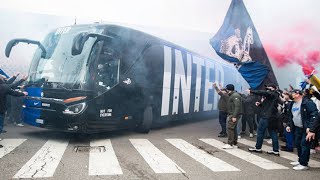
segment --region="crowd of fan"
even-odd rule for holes
[[[0,75],[0,134],[6,132],[3,128],[5,116],[8,121],[13,123],[17,125],[18,126],[24,126],[21,122],[21,118],[22,104],[22,100],[19,96],[26,96],[28,92],[24,92],[19,89],[24,87],[18,85],[21,85],[28,77],[29,76],[25,76],[20,79],[21,80],[16,80],[16,79],[19,75],[19,73],[17,73],[9,79],[8,80],[6,76]],[[10,105],[11,109],[7,109],[8,105],[9,103]],[[3,145],[0,144],[0,148],[3,148]],[[11,95],[12,96],[7,96],[7,95]],[[0,141],[2,140],[0,137]]]
[[[248,89],[246,93],[240,93],[236,92],[233,84],[229,84],[224,88],[220,85],[213,83],[214,88],[220,96],[218,104],[219,114],[219,122],[222,129],[218,137],[228,137],[228,142],[221,148],[228,149],[237,148],[238,140],[241,136],[246,134],[246,124],[249,124],[249,137],[253,139],[256,135],[256,146],[248,149],[252,153],[262,153],[263,140],[266,138],[271,138],[272,150],[266,152],[269,154],[280,156],[279,150],[293,152],[296,147],[299,160],[289,163],[294,166],[293,170],[307,170],[310,156],[310,153],[315,153],[316,149],[320,149],[319,144],[319,138],[318,134],[320,130],[320,93],[318,88],[307,79],[308,87],[303,90],[292,88],[281,90],[274,84],[270,84],[266,85],[264,90],[256,90]],[[4,132],[3,125],[7,104],[7,95],[18,96],[24,96],[28,93],[16,90],[20,84],[26,80],[27,76],[23,77],[18,81],[14,81],[19,74],[15,74],[12,78],[8,79],[0,74],[0,134]],[[21,110],[14,107],[21,107],[19,98],[13,98],[8,102],[11,102],[11,110],[7,111],[7,117],[18,120],[22,118],[17,116]],[[286,145],[279,147],[278,137],[286,143]],[[241,121],[241,131],[238,125]],[[19,126],[23,126],[18,122],[15,123]],[[0,148],[4,147],[0,144]]]
[[[248,149],[252,153],[262,153],[262,147],[264,139],[269,139],[267,143],[272,144],[272,150],[266,152],[270,155],[280,156],[280,151],[293,152],[295,147],[298,155],[297,161],[290,163],[294,170],[307,170],[310,155],[320,149],[319,145],[320,117],[319,111],[320,109],[320,93],[316,86],[312,85],[307,78],[308,87],[303,90],[295,89],[291,86],[283,91],[273,84],[267,84],[263,90],[255,90],[249,89],[242,93],[236,92],[233,84],[229,84],[225,87],[213,83],[214,88],[220,96],[218,104],[219,114],[219,122],[222,129],[218,137],[228,137],[228,142],[221,148],[228,149],[238,148],[237,142],[240,137],[246,134],[246,125],[249,124],[249,138],[256,136],[256,146]],[[286,143],[279,147],[279,143],[278,138]]]

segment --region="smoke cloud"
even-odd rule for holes
[[[279,31],[275,31],[273,37],[267,38],[267,42],[264,43],[265,49],[270,59],[274,62],[277,67],[284,67],[287,65],[296,63],[302,66],[302,69],[305,74],[308,75],[319,65],[320,59],[320,39],[317,34],[318,30],[309,23],[302,23],[300,24],[288,29],[284,29]]]

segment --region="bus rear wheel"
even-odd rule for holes
[[[151,106],[147,106],[144,110],[142,117],[143,118],[139,126],[138,127],[138,131],[141,133],[148,133],[150,130],[152,125],[153,117],[153,111]]]

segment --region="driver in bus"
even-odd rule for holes
[[[100,87],[101,86],[106,87],[107,89],[111,89],[110,88],[112,81],[112,75],[108,70],[107,66],[109,65],[107,64],[98,64],[98,76],[97,81]]]

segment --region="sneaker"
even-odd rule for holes
[[[257,136],[257,132],[255,131],[252,133],[256,136]]]
[[[298,165],[292,168],[295,170],[308,170],[309,169],[308,166],[304,166],[299,164],[300,165]]]
[[[300,165],[301,164],[297,161],[292,162],[290,164],[294,166]]]
[[[219,135],[224,133],[223,132],[222,130],[220,133],[219,131]]]
[[[241,137],[242,136],[238,135],[238,139],[241,139]]]
[[[243,135],[246,133],[245,131],[241,131],[240,134]]]
[[[0,148],[3,148],[3,145],[0,145]]]
[[[253,138],[254,134],[253,136],[253,133],[250,133],[249,136],[251,138]]]
[[[226,144],[221,148],[226,149],[233,149],[235,147],[229,144]]]
[[[219,134],[218,137],[227,137],[227,134],[223,133],[221,134]]]
[[[251,152],[263,153],[262,152],[262,150],[261,149],[257,149],[255,147],[247,149]]]
[[[272,154],[278,156],[280,156],[280,153],[272,150],[271,151],[267,151],[268,154]]]
[[[21,127],[25,126],[21,123],[19,123],[17,124],[15,125]]]
[[[316,150],[314,149],[310,149],[310,154],[316,154]]]
[[[2,141],[1,137],[0,140],[1,141]]]

